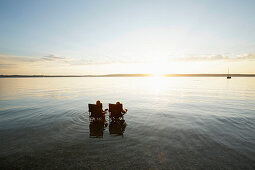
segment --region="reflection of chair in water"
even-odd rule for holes
[[[123,117],[127,110],[125,110],[123,109],[123,105],[118,102],[115,104],[109,104],[109,117],[113,119],[123,119]]]
[[[123,134],[127,125],[124,119],[114,119],[116,120],[112,120],[109,125],[109,130],[110,134],[124,135]]]
[[[103,132],[104,134],[105,127],[107,127],[107,124],[105,119],[103,118],[101,119],[95,119],[90,121],[90,126],[89,124],[90,132],[90,137],[101,138],[103,137]]]
[[[99,105],[95,104],[88,104],[89,110],[90,118],[101,118],[105,116],[105,112],[102,110],[102,104]]]

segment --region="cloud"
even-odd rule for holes
[[[245,55],[238,56],[237,59],[242,60],[254,60],[255,58],[255,54],[243,54]]]
[[[229,59],[229,57],[222,55],[215,55],[211,56],[200,56],[202,57],[198,56],[190,56],[178,58],[174,58],[175,61],[210,61],[221,60],[225,60]]]
[[[15,64],[0,64],[0,68],[11,68],[17,65]]]
[[[0,55],[0,69],[6,69],[16,67],[29,67],[27,68],[36,67],[51,67],[74,66],[82,66],[93,65],[116,64],[124,64],[155,63],[155,61],[160,61],[160,57],[155,60],[155,57],[140,58],[138,57],[104,57],[106,56],[76,58],[66,57],[62,57],[52,54],[46,56],[40,57],[19,56],[9,55]],[[226,55],[218,54],[220,55],[196,56],[191,56],[191,55],[184,57],[179,57],[165,58],[164,62],[173,62],[171,61],[178,62],[198,62],[203,61],[207,62],[214,61],[222,61],[231,62],[246,61],[255,60],[255,54],[251,53],[240,55],[230,57]]]
[[[94,59],[90,57],[85,57],[87,58],[72,59],[67,62],[71,65],[95,65],[112,64],[126,64],[141,63],[145,63],[145,61],[139,60],[137,58],[137,60],[126,58],[124,59],[120,57],[98,57],[94,58]]]
[[[62,57],[52,54],[46,55],[48,56],[38,57],[21,56],[7,55],[1,55],[0,53],[0,69],[6,69],[16,67],[51,67],[72,66],[80,66],[93,65],[97,65],[110,64],[119,63],[118,60],[114,60],[109,58],[110,57],[95,57],[97,58],[90,57],[78,58]]]
[[[174,58],[173,57],[173,61],[234,61],[232,62],[236,61],[251,60],[255,60],[255,54],[242,54],[244,55],[239,55],[235,57],[231,57],[224,55],[218,55],[202,56],[191,56],[176,58],[178,57]]]
[[[38,57],[21,56],[7,55],[1,55],[0,53],[0,61],[11,62],[25,62],[29,63],[43,61],[60,61],[69,60],[69,58],[61,57],[51,54],[40,58]]]
[[[3,62],[33,62],[39,60],[36,58],[24,56],[21,56],[7,55],[0,54],[0,60],[1,64]]]
[[[42,57],[41,60],[51,61],[64,60],[68,58],[60,57],[56,56],[52,54],[50,54],[50,55]]]
[[[51,63],[58,62],[64,62],[69,63],[67,62],[71,61],[71,58],[60,57],[52,54],[39,58],[39,57],[20,56],[8,55],[1,55],[0,53],[0,60],[1,66],[5,65],[7,67],[9,65],[27,64],[31,64],[35,65],[37,64],[48,63],[53,62]]]

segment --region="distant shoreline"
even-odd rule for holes
[[[32,77],[30,78],[36,77],[34,78],[52,77],[154,77],[154,75],[148,74],[109,74],[105,75],[0,75],[0,78],[27,78]],[[164,77],[226,77],[229,75],[227,74],[165,74],[161,76]],[[255,74],[230,74],[231,77],[255,77]]]

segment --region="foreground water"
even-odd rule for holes
[[[165,78],[150,77],[152,78],[4,78],[0,79],[0,169],[10,168],[57,169],[84,168],[101,169],[221,169],[255,169],[255,78],[233,78],[229,80],[222,78]],[[109,103],[121,101],[128,110],[125,121],[127,125],[122,135],[110,134],[108,117],[106,118],[107,124],[99,138],[92,137],[91,132],[93,131],[88,114],[88,103],[94,103],[99,98],[106,109]]]

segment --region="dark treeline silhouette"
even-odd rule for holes
[[[39,77],[37,78],[44,77],[153,77],[153,75],[151,74],[109,74],[105,75],[0,75],[0,78],[14,78]],[[225,77],[229,75],[227,74],[165,74],[161,76],[168,77]],[[228,74],[232,77],[255,77],[255,74]]]

